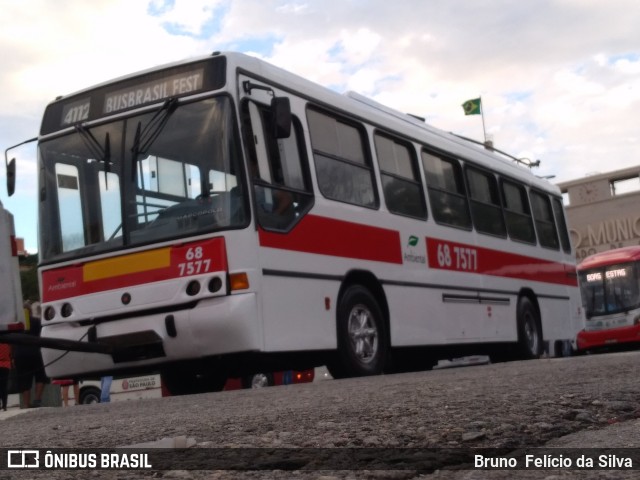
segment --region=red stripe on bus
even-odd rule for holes
[[[292,231],[285,234],[270,232],[259,229],[259,246],[293,251],[397,264],[402,264],[402,257],[400,235],[398,231],[391,230],[313,215],[306,215],[295,227]]]
[[[77,265],[44,271],[42,275],[43,293],[43,303],[70,298],[82,295],[168,280],[173,278],[186,277],[211,272],[228,271],[225,241],[222,236],[204,241],[172,246],[170,253],[170,265],[153,268],[146,267],[143,271],[120,274],[116,272],[103,278],[92,280],[85,280],[84,276],[85,266],[91,263]]]
[[[426,245],[429,268],[479,274],[570,286],[578,286],[575,265],[557,262],[511,253],[501,250],[497,250],[432,238],[426,238]]]

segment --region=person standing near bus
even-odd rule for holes
[[[11,366],[11,350],[9,344],[0,343],[0,409],[6,411],[8,403],[8,383]]]
[[[62,400],[62,404],[65,408],[69,406],[69,387],[73,386],[74,397],[75,405],[79,405],[79,385],[77,381],[70,379],[57,379],[52,381],[53,384],[60,385],[61,389]]]
[[[40,407],[45,385],[49,381],[46,375],[42,357],[40,352],[40,348],[32,345],[14,345],[12,349],[13,360],[16,371],[16,381],[22,396],[22,404],[21,408]],[[39,337],[41,330],[41,321],[39,317],[30,315],[30,305],[25,304],[25,314],[30,317],[28,322],[29,328],[27,332],[31,335]],[[31,403],[31,390],[35,380],[35,400]]]
[[[101,388],[100,403],[110,403],[110,390],[113,379],[113,376],[102,376],[101,379]]]

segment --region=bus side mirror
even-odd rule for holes
[[[7,190],[8,196],[12,196],[15,192],[16,170],[15,158],[13,158],[6,164],[6,172]]]
[[[278,139],[283,138],[288,138],[291,133],[292,117],[289,97],[273,97],[271,101],[271,110],[273,117],[274,133],[273,131],[274,138]]]

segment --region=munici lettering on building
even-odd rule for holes
[[[594,253],[625,246],[640,244],[640,215],[604,220],[596,223],[588,224],[580,229],[571,229],[571,235],[578,254],[579,258],[583,258]]]

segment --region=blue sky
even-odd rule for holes
[[[58,96],[142,69],[220,50],[235,50],[255,55],[340,92],[353,90],[399,110],[422,116],[433,126],[481,140],[483,136],[481,117],[463,115],[462,102],[482,95],[486,129],[497,147],[518,156],[542,160],[536,174],[555,177],[555,181],[573,180],[590,173],[610,171],[640,164],[640,131],[637,118],[640,105],[640,4],[635,0],[483,0],[209,0],[0,0],[0,53],[4,61],[0,74],[0,145],[3,149],[37,134],[45,105]],[[35,149],[32,144],[11,152],[18,158],[17,193],[9,199],[4,188],[5,172],[0,168],[0,201],[16,216],[16,229],[31,253],[37,251]]]

